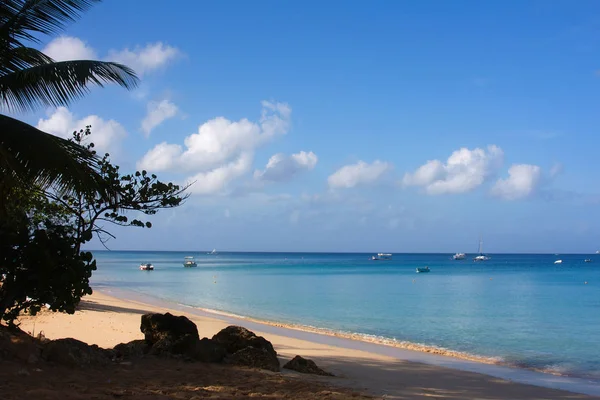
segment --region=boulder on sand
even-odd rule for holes
[[[167,339],[172,342],[176,342],[189,334],[190,338],[185,340],[199,340],[198,330],[194,323],[184,316],[174,316],[169,313],[162,314],[154,313],[142,315],[140,328],[145,337],[146,342],[150,345],[154,345],[158,341]]]
[[[115,357],[119,359],[130,359],[141,358],[148,352],[150,348],[148,344],[145,340],[136,340],[126,343],[121,343],[115,346],[113,350]]]
[[[251,347],[259,349],[263,349],[274,357],[277,358],[277,353],[270,342],[264,338],[256,335],[251,331],[245,328],[238,326],[228,326],[213,336],[212,340],[224,346],[228,354],[233,354],[248,347]]]
[[[213,339],[203,338],[197,343],[193,353],[192,358],[198,361],[212,363],[218,363],[222,361],[225,357],[227,353],[224,347],[220,344],[212,340]]]
[[[298,355],[291,360],[282,367],[282,368],[296,371],[301,373],[321,375],[322,376],[334,376],[334,375],[323,370],[316,365],[312,360],[304,358]]]
[[[76,339],[68,338],[49,341],[43,345],[42,358],[47,361],[69,366],[76,367],[95,365],[105,365],[111,363],[112,353],[110,350],[101,349],[96,345],[89,345]]]
[[[225,361],[230,364],[255,368],[264,369],[276,372],[280,372],[280,366],[278,358],[265,349],[253,347],[247,347],[232,354],[226,357]]]

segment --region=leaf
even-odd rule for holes
[[[5,108],[14,111],[36,111],[40,106],[68,106],[72,101],[82,97],[89,92],[89,85],[97,85],[102,87],[107,83],[116,83],[127,89],[134,89],[138,84],[138,79],[133,70],[123,65],[117,63],[86,60],[80,61],[66,61],[39,65],[0,76],[0,101]]]
[[[24,39],[30,41],[39,42],[39,37],[33,33],[39,33],[47,35],[56,34],[64,30],[67,24],[73,22],[80,17],[81,13],[89,9],[94,3],[98,3],[102,0],[3,0],[0,4],[0,38],[5,39],[5,38],[14,37],[20,40]]]
[[[67,191],[85,193],[98,193],[108,198],[117,199],[119,195],[112,186],[108,185],[98,171],[98,165],[99,159],[88,150],[77,144],[41,131],[19,120],[0,114],[0,184],[14,186],[19,184],[39,186],[43,189],[53,188],[60,192]]]

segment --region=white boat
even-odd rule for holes
[[[483,240],[480,237],[478,253],[480,254],[475,257],[474,256],[474,261],[478,262],[479,261],[487,261],[491,259],[491,257],[484,255],[482,251]]]
[[[184,264],[183,262],[184,267],[197,267],[197,263],[195,262],[194,257],[188,256],[189,257],[184,257]]]
[[[558,260],[557,260],[553,263],[556,264],[562,264],[563,261],[560,259]]]
[[[584,262],[586,263],[590,263],[593,261],[590,259],[585,259]]]
[[[145,270],[147,271],[154,270],[154,268],[152,264],[150,263],[141,263],[139,269],[141,270]]]
[[[214,249],[210,252],[206,254],[212,255],[216,255],[217,253],[216,249]]]
[[[466,254],[464,253],[457,253],[452,256],[453,260],[464,260],[466,258]]]
[[[377,254],[378,258],[383,260],[386,259],[390,259],[392,258],[392,254],[388,253],[379,253]]]

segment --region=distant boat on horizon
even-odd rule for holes
[[[473,260],[477,262],[480,261],[487,261],[491,259],[491,257],[484,255],[482,251],[483,242],[482,238],[480,238],[479,243],[479,247],[478,251],[479,255],[474,258]]]
[[[452,256],[453,260],[464,260],[466,258],[466,254],[464,253],[457,253]]]
[[[218,254],[216,250],[216,249],[211,250],[213,251],[206,253],[210,255],[214,255]]]

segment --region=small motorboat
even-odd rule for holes
[[[563,261],[560,259],[558,260],[557,260],[553,263],[556,264],[562,264]]]
[[[590,263],[593,261],[590,259],[585,259],[584,262],[586,263]]]
[[[453,260],[464,260],[466,258],[466,254],[464,253],[457,253],[452,256]]]
[[[371,259],[372,261],[376,261],[381,259],[380,258],[376,256],[372,256]]]
[[[186,267],[197,267],[197,263],[195,262],[194,257],[188,256],[189,257],[184,257],[184,261],[183,266]]]
[[[150,263],[142,263],[139,268],[140,270],[149,271],[154,270],[154,268],[152,264]]]
[[[430,272],[430,270],[428,266],[424,267],[417,267],[416,269],[416,273],[426,273]]]

